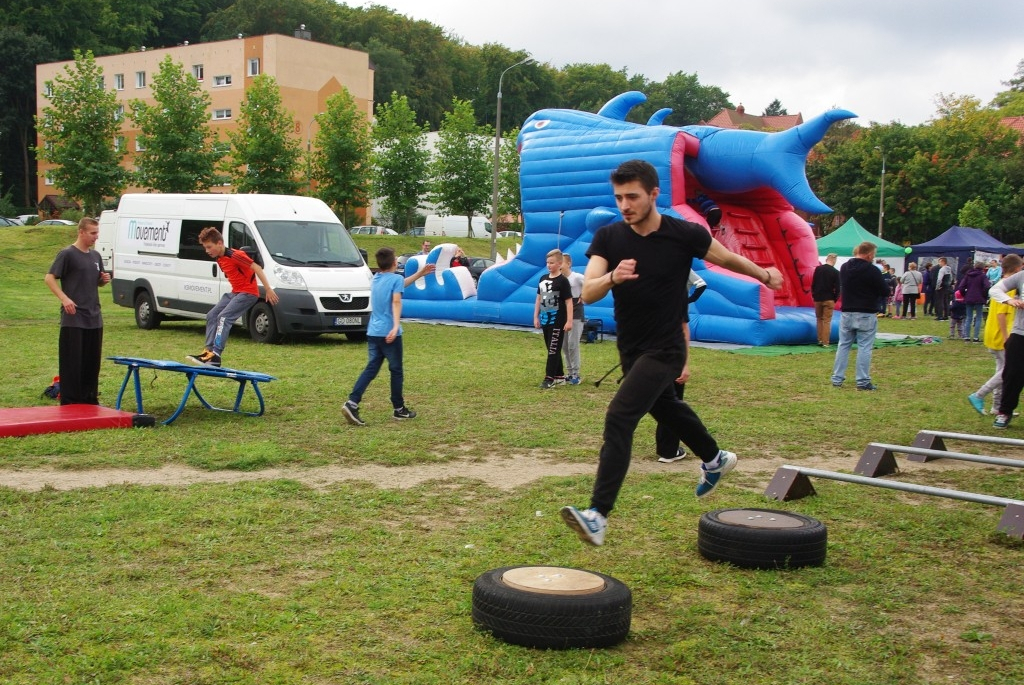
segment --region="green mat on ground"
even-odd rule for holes
[[[826,347],[820,347],[815,344],[807,344],[805,345],[780,345],[747,347],[728,350],[730,353],[763,356],[777,356],[793,354],[804,354],[824,352],[835,354],[837,345],[830,345]],[[899,337],[876,337],[874,344],[875,349],[888,347],[913,346],[941,343],[942,339],[937,336],[901,336]],[[858,346],[854,345],[854,349]]]

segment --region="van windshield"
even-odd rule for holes
[[[356,246],[342,224],[338,223],[290,221],[257,221],[256,225],[271,256],[279,264],[318,267],[361,266],[364,262]]]

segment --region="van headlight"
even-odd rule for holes
[[[297,289],[307,289],[305,282],[300,272],[293,269],[287,268],[280,265],[276,265],[273,270],[274,275],[280,282],[285,287]]]

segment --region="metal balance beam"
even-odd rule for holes
[[[777,471],[765,492],[765,496],[780,501],[798,499],[817,494],[809,478],[810,476],[833,480],[960,500],[1005,507],[1005,511],[996,529],[1016,539],[1024,539],[1024,501],[1000,497],[880,479],[857,475],[789,465],[782,465]]]

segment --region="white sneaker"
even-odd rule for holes
[[[733,469],[738,461],[738,457],[733,453],[721,449],[718,457],[719,465],[715,468],[708,468],[706,463],[701,463],[701,478],[696,489],[696,493],[697,497],[703,497],[712,492],[720,482],[722,477]]]
[[[568,526],[576,532],[580,539],[589,544],[596,546],[602,546],[607,526],[607,521],[605,517],[593,508],[581,511],[571,506],[566,506],[561,509],[561,516]]]

